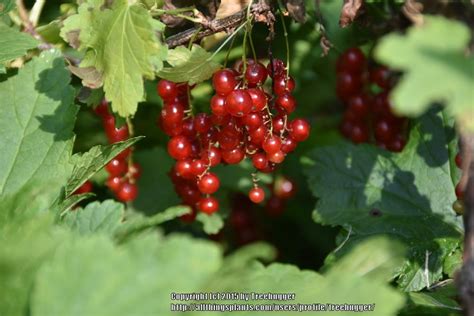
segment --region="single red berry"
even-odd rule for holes
[[[218,211],[219,205],[218,200],[212,197],[207,197],[205,198],[201,198],[198,203],[198,207],[200,211],[209,215],[210,215]]]
[[[122,178],[119,176],[110,175],[107,180],[106,183],[106,185],[111,191],[116,192],[118,191],[122,182]]]
[[[196,134],[196,130],[194,124],[194,120],[190,117],[183,120],[181,126],[181,131],[182,136],[189,137],[194,137]]]
[[[193,179],[195,176],[192,171],[192,164],[190,160],[186,159],[182,160],[180,160],[175,163],[175,169],[177,174],[181,177],[185,179]]]
[[[294,97],[289,93],[284,93],[277,96],[275,103],[278,107],[281,110],[285,113],[288,114],[292,113],[296,108],[296,101]]]
[[[109,113],[108,103],[104,98],[101,103],[94,108],[94,110],[96,114],[104,119],[112,114]]]
[[[261,126],[249,132],[250,140],[253,143],[257,145],[261,145],[264,140],[266,135],[268,132],[267,128],[263,125],[261,125]]]
[[[206,194],[212,194],[217,191],[220,185],[220,183],[219,179],[215,174],[210,172],[204,175],[198,180],[197,184],[199,189],[201,193]]]
[[[187,138],[183,136],[174,136],[169,140],[167,148],[168,150],[169,155],[173,158],[177,160],[182,160],[188,158],[192,153],[192,147],[191,143],[188,138]]]
[[[297,146],[297,143],[295,139],[290,136],[289,136],[284,139],[283,138],[281,149],[286,154],[291,152],[295,150]]]
[[[195,208],[193,206],[190,213],[186,214],[180,216],[180,220],[185,223],[191,223],[195,221],[197,214],[197,212]]]
[[[200,113],[196,115],[194,119],[194,126],[196,131],[200,133],[206,133],[211,127],[211,121],[209,116],[205,113]]]
[[[366,117],[369,112],[370,107],[369,102],[367,95],[363,94],[359,94],[352,96],[348,101],[348,111],[349,111],[354,114],[355,117],[352,119],[362,119]]]
[[[260,152],[255,154],[252,157],[252,162],[255,168],[259,170],[261,170],[267,168],[268,164],[268,160],[265,153]]]
[[[286,77],[286,75],[275,76],[273,83],[273,90],[276,95],[280,95],[286,92],[290,93],[294,90],[295,86],[295,83],[292,77]]]
[[[138,189],[136,185],[132,183],[128,182],[122,182],[120,186],[116,193],[118,199],[123,202],[127,202],[135,200],[138,194]]]
[[[219,116],[224,116],[228,113],[227,112],[225,108],[225,100],[226,100],[225,96],[218,95],[214,95],[211,99],[210,104],[211,110],[214,115]]]
[[[380,66],[375,68],[370,71],[370,81],[378,86],[383,89],[387,89],[390,88],[391,84],[391,73],[389,69],[384,66]]]
[[[252,109],[253,104],[250,96],[246,90],[234,90],[228,94],[226,98],[225,107],[228,113],[232,115],[237,117],[241,117],[249,113]]]
[[[278,133],[285,129],[286,115],[281,115],[281,114],[274,117],[273,117],[272,121],[273,131],[277,133]]]
[[[263,64],[259,63],[253,63],[255,64],[248,65],[246,70],[245,77],[248,83],[256,85],[264,83],[268,75],[267,70]]]
[[[234,90],[238,83],[234,73],[232,70],[228,69],[223,69],[214,73],[212,80],[214,89],[215,89],[218,94],[221,95],[225,96],[227,95]]]
[[[387,143],[393,138],[397,131],[396,132],[396,127],[389,121],[384,119],[380,119],[375,122],[375,136],[376,140]]]
[[[105,166],[105,168],[110,175],[118,176],[122,175],[126,173],[128,169],[128,166],[126,161],[114,158]]]
[[[283,151],[279,150],[279,151],[272,153],[267,153],[267,157],[269,161],[274,163],[279,164],[283,162],[285,158],[285,154]]]
[[[93,185],[91,181],[88,180],[82,184],[79,188],[75,190],[73,194],[82,194],[92,192],[93,188]]]
[[[350,139],[356,144],[367,142],[369,139],[369,132],[367,127],[365,123],[359,122],[354,122],[352,126],[351,134],[350,135]]]
[[[352,132],[353,124],[354,126],[354,121],[344,118],[339,128],[343,136],[347,137],[345,138],[350,138]]]
[[[273,77],[281,75],[283,75],[286,70],[286,66],[284,62],[282,60],[278,59],[274,59],[272,60],[273,64],[273,68],[271,62],[268,63],[267,68],[267,69],[269,76]]]
[[[360,73],[364,71],[367,63],[366,58],[363,52],[357,47],[353,47],[346,50],[339,58],[337,67],[339,71],[347,71],[353,73]]]
[[[262,147],[264,151],[268,154],[272,154],[279,151],[281,147],[281,139],[277,136],[273,135],[269,135],[269,136],[265,138],[264,142],[262,143]]]
[[[259,113],[249,113],[248,115],[244,116],[242,122],[247,126],[248,130],[253,130],[257,128],[263,124],[263,119],[261,114]]]
[[[343,100],[347,100],[351,97],[361,92],[362,87],[362,83],[360,75],[350,73],[350,72],[345,71],[337,74],[336,91],[337,95]]]
[[[262,202],[265,198],[265,193],[263,189],[259,187],[255,187],[251,189],[248,195],[249,198],[252,202],[257,204]]]
[[[177,124],[182,122],[184,115],[184,107],[178,103],[169,103],[171,104],[166,104],[163,108],[160,115],[164,123],[165,121],[167,125],[172,125]]]
[[[218,165],[221,161],[221,152],[218,148],[214,147],[210,147],[209,149],[202,152],[201,157],[201,158],[206,165],[208,165],[208,164],[212,167]]]
[[[259,112],[263,110],[267,104],[267,97],[263,90],[256,88],[251,88],[247,90],[247,92],[250,96],[252,100],[252,107],[251,111],[254,112]]]
[[[164,100],[169,100],[174,98],[178,96],[178,90],[177,85],[173,82],[166,80],[163,79],[158,82],[157,87],[157,91],[159,96]]]
[[[183,201],[185,203],[192,206],[199,202],[201,198],[201,194],[195,184],[192,185],[188,183],[185,184],[178,187],[178,193],[181,198]]]
[[[398,134],[387,144],[387,149],[393,152],[400,152],[402,151],[406,144],[406,142],[403,136]]]
[[[221,130],[217,136],[217,139],[222,150],[230,150],[236,148],[240,143],[240,134],[238,133],[234,133],[226,132],[229,130],[233,128],[225,128]]]
[[[290,124],[290,134],[292,138],[298,142],[304,141],[305,140],[309,137],[311,128],[309,124],[306,120],[302,119],[294,119]]]
[[[282,199],[288,199],[294,196],[296,192],[296,184],[291,180],[285,177],[278,177],[276,181],[275,182],[273,189],[273,193],[278,197]]]
[[[117,128],[115,126],[115,118],[112,116],[106,118],[103,122],[105,131],[107,136],[110,143],[114,143],[126,140],[129,136],[129,133],[127,125],[122,125],[121,127]]]
[[[228,164],[237,164],[241,162],[245,157],[245,153],[244,150],[238,147],[230,150],[224,150],[221,152],[222,156],[222,159]]]
[[[375,115],[379,117],[383,117],[392,116],[391,105],[388,95],[388,92],[385,91],[380,93],[375,96],[372,105],[372,111]]]
[[[207,167],[205,162],[201,159],[196,159],[192,161],[191,166],[191,172],[194,176],[198,176],[204,173]]]

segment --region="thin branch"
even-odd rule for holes
[[[41,13],[46,2],[46,0],[36,0],[32,8],[30,13],[29,20],[33,26],[34,27],[36,27],[38,24]]]
[[[188,43],[194,35],[195,36],[194,40],[198,41],[207,36],[221,32],[229,32],[243,23],[247,19],[246,14],[247,8],[230,16],[220,19],[213,20],[206,25],[202,25],[206,28],[199,32],[197,27],[192,28],[171,36],[166,39],[167,45],[171,48]],[[264,14],[270,11],[270,8],[263,0],[251,6],[251,13],[258,15]]]

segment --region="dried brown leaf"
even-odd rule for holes
[[[341,27],[345,27],[351,24],[354,20],[358,14],[360,9],[361,9],[363,2],[363,0],[344,0],[344,3],[342,8],[340,17],[339,24]]]

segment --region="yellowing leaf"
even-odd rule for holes
[[[136,112],[138,102],[144,101],[143,76],[150,79],[154,78],[154,73],[160,68],[166,49],[160,42],[157,36],[157,31],[161,30],[162,24],[152,18],[148,11],[139,4],[130,4],[125,0],[115,1],[111,7],[103,7],[101,1],[92,0],[81,5],[79,9],[79,13],[70,17],[65,21],[65,25],[61,32],[62,37],[76,47],[86,52],[80,67],[94,67],[102,74],[105,94],[106,98],[111,101],[113,111],[124,117],[132,115]]]

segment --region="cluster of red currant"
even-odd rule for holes
[[[209,102],[212,114],[200,113],[194,116],[189,106],[189,91],[192,87],[163,80],[158,83],[157,90],[164,103],[159,119],[159,125],[165,133],[171,137],[168,143],[168,154],[177,161],[171,173],[171,178],[183,202],[208,214],[216,212],[219,207],[218,200],[211,196],[220,186],[218,176],[209,170],[222,162],[226,164],[236,164],[241,162],[245,157],[249,157],[258,171],[268,173],[274,171],[277,165],[283,162],[286,155],[296,148],[297,143],[303,141],[309,136],[310,126],[304,119],[288,120],[288,115],[296,109],[296,102],[291,93],[295,87],[294,81],[287,73],[284,63],[276,59],[266,67],[260,63],[250,59],[245,62],[238,61],[232,69],[221,69],[214,74],[212,80],[216,93]],[[249,193],[249,198],[256,203],[262,202],[265,198],[264,190],[256,184],[258,179],[253,176],[254,186]],[[265,91],[263,86],[268,76],[272,78],[271,94]]]
[[[367,60],[363,52],[358,48],[350,48],[343,53],[339,58],[337,62],[337,85],[336,90],[339,97],[345,104],[346,108],[341,126],[341,130],[342,134],[356,144],[370,141],[372,132],[376,143],[380,147],[395,152],[400,152],[404,148],[406,141],[403,134],[406,123],[406,119],[394,115],[392,111],[388,96],[393,84],[393,75],[391,71],[383,66],[379,66],[369,67]],[[371,84],[377,85],[377,89],[382,91],[374,95],[370,90]]]
[[[141,172],[140,166],[132,161],[132,148],[127,148],[110,161],[105,167],[106,170],[109,174],[106,184],[119,200],[123,202],[133,201],[138,196],[138,191],[136,181],[140,176]],[[103,126],[108,140],[111,144],[129,139],[129,130],[126,124],[118,128],[116,126],[115,118],[109,111],[107,101],[104,100],[100,105],[95,108],[95,112],[102,118]]]

